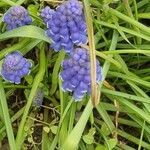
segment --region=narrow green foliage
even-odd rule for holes
[[[65,52],[63,51],[61,52],[60,52],[55,64],[53,71],[52,78],[52,86],[50,92],[50,93],[52,96],[55,92],[57,88],[59,76],[59,72],[60,68],[62,62],[65,57]]]
[[[150,28],[140,23],[132,18],[129,17],[125,15],[114,9],[110,8],[109,7],[108,12],[111,13],[111,14],[116,16],[121,19],[122,19],[127,22],[137,27],[146,33],[150,36]]]
[[[84,110],[79,120],[76,125],[66,139],[65,143],[64,144],[61,149],[61,150],[65,150],[69,149],[73,150],[77,149],[78,145],[80,140],[85,127],[89,117],[93,108],[91,101],[90,99]],[[74,140],[71,140],[72,139]]]
[[[32,62],[32,66],[30,74],[24,77],[19,85],[12,84],[7,81],[0,79],[0,149],[9,149],[14,150],[29,149],[56,150],[54,149],[67,150],[136,150],[150,150],[150,69],[150,30],[149,26],[150,12],[149,0],[100,0],[87,0],[79,1],[83,6],[87,27],[88,43],[75,47],[82,47],[87,49],[90,55],[91,79],[92,83],[91,88],[92,89],[91,96],[85,95],[82,101],[74,102],[72,96],[72,92],[64,92],[62,89],[62,81],[59,77],[62,62],[68,54],[63,51],[55,52],[51,47],[51,40],[46,34],[47,26],[40,15],[41,9],[48,5],[52,9],[58,8],[64,1],[32,1],[32,5],[29,0],[0,0],[0,66],[3,62],[3,58],[8,54],[17,50],[23,54],[25,58]],[[21,5],[27,9],[33,21],[31,25],[23,26],[9,31],[5,30],[7,25],[3,22],[4,15],[9,8],[17,5]],[[102,67],[102,79],[100,83],[96,83],[96,56]],[[39,106],[31,105],[38,93],[39,87],[42,91],[43,96],[39,97]],[[62,20],[64,19],[62,13]]]
[[[9,144],[11,150],[15,150],[16,148],[16,143],[15,143],[13,131],[11,123],[10,115],[9,114],[9,110],[7,104],[5,92],[3,88],[2,80],[0,77],[0,107],[1,105],[0,109],[2,109],[2,112],[4,117],[4,121],[5,125],[8,138]]]
[[[0,41],[3,40],[10,38],[19,37],[23,37],[34,38],[39,39],[45,41],[49,43],[51,43],[50,39],[45,35],[45,31],[42,29],[36,26],[30,25],[26,26],[25,26],[17,28],[16,29],[5,32],[4,33],[0,35]]]

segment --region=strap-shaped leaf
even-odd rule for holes
[[[0,41],[10,38],[19,37],[25,37],[39,39],[45,41],[49,43],[51,43],[51,41],[49,37],[47,37],[44,30],[38,27],[31,25],[27,25],[29,26],[25,26],[19,27],[15,29],[8,31],[7,31],[0,35]]]

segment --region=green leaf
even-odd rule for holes
[[[6,97],[2,82],[2,80],[0,77],[0,109],[2,109],[2,111],[4,118],[5,125],[8,139],[10,148],[12,150],[16,150],[16,145],[14,137],[13,130],[11,123],[9,112],[9,110],[7,104]]]
[[[61,149],[61,150],[72,149],[70,150],[75,150],[78,146],[80,140],[83,132],[87,123],[88,120],[93,108],[93,106],[90,99],[89,100],[79,120],[71,132],[68,136],[64,144]],[[74,140],[69,140],[72,139]]]
[[[107,150],[107,148],[103,145],[99,144],[96,148],[95,150]]]
[[[94,143],[94,140],[95,128],[91,128],[88,133],[89,134],[84,135],[83,138],[83,139],[86,144],[90,144]]]
[[[144,25],[132,18],[127,16],[120,12],[114,9],[110,8],[108,10],[110,14],[114,15],[119,18],[137,27],[145,32],[150,35],[150,28]]]
[[[133,30],[120,26],[120,28],[122,31],[130,34],[144,39],[148,41],[150,41],[150,36],[147,35],[142,33],[139,33]],[[117,29],[117,27],[113,24],[108,23],[103,21],[100,21],[96,20],[95,22],[98,24],[109,27],[110,28]]]
[[[115,131],[115,127],[110,117],[107,112],[103,107],[101,104],[101,103],[96,107],[98,112],[105,122],[107,126],[111,133],[113,133]]]
[[[103,123],[101,127],[101,132],[106,136],[110,135],[111,132],[110,131],[107,125],[105,124],[107,123]]]
[[[55,92],[57,88],[58,84],[59,72],[61,64],[65,56],[65,52],[63,51],[61,51],[58,55],[58,57],[55,63],[52,75],[52,85],[50,90],[50,94],[53,95]]]
[[[10,38],[19,37],[25,37],[39,39],[45,41],[49,43],[51,43],[51,41],[49,37],[47,37],[44,30],[38,27],[31,25],[27,25],[29,26],[24,26],[8,31],[7,31],[0,35],[0,41]]]
[[[12,6],[16,5],[15,2],[14,2],[10,0],[0,0],[3,2],[8,5]]]
[[[55,133],[56,135],[58,128],[58,126],[51,126],[50,129],[54,135]]]
[[[115,148],[115,147],[117,144],[117,140],[115,139],[109,139],[108,142],[110,146],[111,149]]]
[[[33,79],[32,75],[27,75],[25,78],[25,79],[27,82],[27,83],[31,85],[33,81]]]
[[[87,144],[92,144],[94,141],[94,137],[92,135],[86,134],[88,135],[84,135],[83,138],[84,142]]]
[[[29,13],[36,15],[37,15],[39,5],[38,7],[38,5],[34,5],[32,4],[28,6],[28,9]]]
[[[43,130],[47,133],[51,132],[50,131],[50,128],[46,126],[42,128],[44,129]]]

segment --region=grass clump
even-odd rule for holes
[[[56,149],[67,150],[72,150],[76,149],[83,150],[108,150],[117,150],[150,149],[150,96],[150,64],[150,41],[149,14],[150,8],[148,0],[139,0],[135,1],[123,0],[104,0],[100,1],[96,0],[82,1],[84,10],[85,20],[87,28],[88,43],[81,43],[80,47],[87,49],[90,55],[91,75],[91,96],[87,95],[79,102],[75,102],[70,92],[64,92],[62,89],[62,81],[59,77],[62,70],[61,64],[68,54],[63,51],[55,52],[49,45],[55,41],[45,34],[46,27],[40,15],[40,11],[47,5],[53,9],[63,3],[63,1],[50,1],[0,0],[0,53],[1,65],[6,55],[17,50],[25,56],[32,64],[31,72],[21,80],[21,84],[16,85],[0,79],[0,133],[1,149],[10,149],[14,150],[25,149],[35,149],[52,150]],[[32,18],[32,24],[19,27],[12,30],[7,30],[6,24],[2,21],[7,10],[12,6],[16,6],[21,5],[28,9],[29,14]],[[102,81],[96,85],[96,56],[102,67]],[[36,106],[36,99],[40,105]],[[76,40],[69,39],[73,41],[76,45]],[[42,103],[39,103],[40,99]]]

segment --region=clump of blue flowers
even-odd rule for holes
[[[60,76],[63,82],[62,85],[63,90],[73,92],[73,98],[77,101],[82,99],[86,93],[90,94],[91,92],[91,85],[90,68],[90,63],[89,54],[87,50],[82,48],[76,48],[70,55],[68,59],[64,60],[62,64],[63,70],[60,74]],[[101,71],[101,67],[99,62],[97,59],[97,72],[96,70],[97,76],[97,82],[99,82],[102,78]]]
[[[6,56],[3,61],[2,67],[1,70],[1,74],[3,78],[7,81],[17,84],[19,84],[21,82],[21,78],[25,76],[30,73],[30,69],[32,65],[27,59],[22,56],[22,54],[16,51],[14,52],[13,52],[7,55]]]
[[[77,0],[68,0],[63,3],[54,10],[47,6],[41,10],[41,15],[47,27],[46,32],[47,36],[49,36],[52,40],[51,46],[55,51],[59,51],[63,49],[68,53],[69,53],[69,57],[63,61],[62,66],[63,70],[61,71],[60,76],[63,82],[62,87],[64,91],[69,91],[73,93],[73,98],[77,101],[82,99],[86,93],[89,94],[91,93],[91,72],[89,54],[87,50],[83,48],[77,48],[82,44],[87,44],[87,28],[83,11],[83,7],[82,3]],[[2,65],[1,74],[4,79],[10,82],[17,84],[21,83],[21,78],[29,74],[31,67],[31,63],[18,52],[16,51],[9,54],[5,57]],[[4,16],[4,21],[7,25],[7,29],[9,30],[25,25],[31,24],[32,20],[27,11],[24,7],[20,6],[14,6],[9,9]],[[35,105],[39,106],[42,104],[43,94],[40,89],[35,98]],[[101,67],[99,62],[97,59],[96,69],[97,67],[96,73],[97,79],[96,77],[97,84],[102,78],[101,71]]]
[[[12,6],[5,14],[3,20],[7,25],[7,30],[11,30],[16,28],[19,27],[26,25],[27,25],[31,24],[32,20],[28,13],[28,12],[24,7],[20,6]]]
[[[55,51],[59,51],[62,49],[69,53],[74,50],[73,49],[74,45],[78,45],[87,43],[87,38],[86,25],[85,18],[83,12],[83,8],[82,3],[81,3],[77,0],[68,0],[56,8],[56,10],[54,11],[47,7],[46,8],[42,10],[41,16],[42,16],[47,25],[47,29],[46,34],[52,39],[52,43],[51,46]]]

